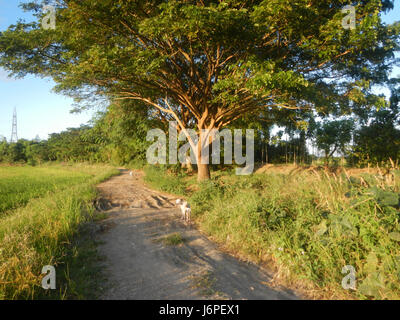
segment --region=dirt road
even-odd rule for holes
[[[271,277],[255,265],[239,261],[235,258],[219,250],[217,246],[193,227],[184,223],[180,218],[179,209],[174,205],[176,197],[148,189],[143,185],[141,172],[135,171],[132,177],[127,171],[122,170],[122,174],[107,181],[98,186],[102,199],[98,205],[108,213],[108,218],[100,222],[97,236],[101,243],[99,247],[100,253],[105,256],[104,271],[109,283],[101,299],[268,299],[297,299],[291,291],[271,289],[268,285]],[[177,234],[177,237],[170,237]]]

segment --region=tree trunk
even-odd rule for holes
[[[296,159],[296,150],[294,146],[293,153],[293,165],[296,165],[297,164]]]
[[[205,180],[209,180],[211,177],[210,175],[209,164],[204,164],[198,163],[198,181],[200,182]]]
[[[262,140],[261,145],[261,162],[263,166],[264,163],[264,143]]]
[[[328,167],[329,165],[329,151],[325,150],[325,167]]]
[[[211,178],[210,174],[209,163],[202,163],[202,138],[200,134],[199,136],[197,148],[197,159],[198,175],[198,179],[197,177],[198,182],[205,181],[203,180],[208,180]]]

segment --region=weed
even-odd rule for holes
[[[180,233],[174,233],[170,235],[169,235],[162,239],[162,242],[165,244],[163,245],[173,246],[177,246],[184,243],[185,240],[184,239]]]

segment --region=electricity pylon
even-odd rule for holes
[[[14,109],[12,125],[12,132],[11,136],[10,143],[14,143],[18,142],[17,127],[17,114],[15,106]]]

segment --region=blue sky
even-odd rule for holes
[[[41,139],[46,139],[50,133],[59,132],[70,127],[76,127],[90,120],[96,110],[89,111],[79,114],[71,114],[72,99],[53,93],[52,90],[54,84],[51,80],[36,78],[32,76],[17,80],[8,79],[4,70],[0,69],[0,134],[9,139],[11,134],[12,116],[14,107],[17,107],[18,119],[18,134],[19,138],[32,139],[39,135]],[[19,19],[31,20],[31,16],[23,12],[18,6],[20,0],[0,0],[0,31],[6,29],[9,25],[14,23]],[[400,19],[400,4],[396,1],[395,8],[388,15],[384,17],[384,21],[389,23]],[[398,75],[400,72],[400,68],[396,68],[393,74]]]
[[[18,124],[18,138],[33,139],[38,135],[42,139],[47,139],[48,134],[61,131],[71,127],[76,127],[86,123],[91,119],[94,110],[78,114],[71,114],[73,100],[64,96],[53,93],[54,81],[47,79],[42,79],[29,76],[23,79],[19,80],[8,79],[6,73],[0,69],[0,134],[10,139],[12,127],[12,118],[14,106],[17,108]],[[30,16],[22,11],[18,6],[20,0],[0,0],[0,30],[3,30],[21,18],[31,20]]]

